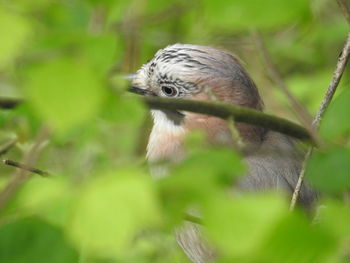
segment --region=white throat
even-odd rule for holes
[[[153,110],[151,111],[154,123],[150,136],[147,147],[147,158],[150,162],[154,162],[164,160],[170,160],[175,161],[181,159],[183,156],[182,142],[186,131],[181,125],[178,125],[168,118],[164,112],[159,110]]]

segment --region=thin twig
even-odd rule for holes
[[[235,122],[240,122],[255,125],[285,134],[301,140],[308,141],[314,143],[310,134],[306,129],[297,124],[285,119],[271,115],[255,110],[247,108],[219,102],[213,102],[199,101],[184,99],[165,98],[145,96],[143,100],[146,104],[152,108],[157,109],[180,110],[194,112],[218,117],[224,119],[234,118]]]
[[[17,140],[17,138],[15,138],[4,144],[4,146],[0,147],[0,156],[5,154],[16,144]]]
[[[50,175],[49,174],[49,173],[40,169],[32,167],[28,165],[24,164],[8,159],[4,159],[3,162],[4,164],[15,167],[17,168],[26,170],[33,173],[38,174],[45,177]]]
[[[308,111],[303,107],[289,90],[286,84],[281,76],[272,60],[267,48],[266,48],[265,44],[261,35],[258,31],[254,31],[253,34],[256,44],[259,49],[271,79],[273,80],[289,101],[296,116],[299,120],[309,131],[315,141],[319,141],[317,136],[311,123],[312,122],[312,118]]]
[[[11,178],[7,184],[0,193],[0,212],[4,209],[11,198],[15,194],[19,187],[21,187],[23,183],[25,183],[30,177],[27,170],[22,169],[18,169],[18,170]],[[40,130],[37,138],[34,144],[30,150],[26,153],[23,159],[22,163],[28,166],[30,166],[34,164],[36,160],[41,149],[41,146],[48,136],[49,132],[45,127]]]
[[[335,93],[338,86],[346,65],[349,58],[350,52],[350,33],[349,33],[344,47],[338,59],[338,63],[337,64],[336,69],[334,72],[332,80],[330,83],[326,93],[320,106],[315,118],[314,117],[313,126],[318,127],[325,111],[329,105]]]
[[[350,25],[350,12],[348,7],[343,0],[337,0],[339,6],[345,18]]]
[[[346,65],[350,55],[350,33],[349,33],[345,44],[341,54],[338,59],[337,65],[335,70],[331,81],[321,104],[317,113],[314,119],[313,124],[315,128],[318,128],[321,120],[335,93],[340,81]],[[300,194],[300,192],[305,174],[305,170],[306,164],[313,151],[313,146],[308,151],[305,157],[302,169],[299,176],[297,184],[293,193],[290,206],[290,210],[294,210],[296,204]]]

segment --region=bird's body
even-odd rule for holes
[[[157,52],[154,58],[140,69],[133,80],[133,87],[143,94],[208,101],[214,100],[262,111],[263,103],[254,83],[236,58],[227,52],[204,46],[175,44]],[[249,169],[248,174],[235,186],[243,191],[260,191],[268,189],[278,189],[291,193],[295,187],[300,169],[302,155],[297,152],[291,139],[284,135],[255,126],[242,123],[235,123],[240,136],[250,150],[244,159]],[[186,155],[183,145],[184,137],[191,131],[198,129],[204,132],[211,143],[236,146],[227,121],[211,116],[188,112],[152,110],[154,123],[147,147],[147,157],[150,163],[165,160],[178,162]],[[196,226],[190,224],[178,236],[179,243],[194,262],[207,262],[213,253],[204,244]],[[301,203],[308,205],[313,201],[314,194],[305,184],[301,191]],[[156,173],[164,174],[163,170]]]

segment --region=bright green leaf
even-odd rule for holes
[[[231,150],[218,148],[216,149],[206,149],[196,150],[190,154],[184,161],[170,170],[170,176],[163,178],[158,181],[164,206],[169,213],[169,220],[175,223],[182,218],[185,209],[194,204],[201,203],[215,195],[220,191],[230,189],[234,184],[236,177],[244,173],[245,168],[237,154]],[[155,174],[158,172],[158,168],[162,169],[162,164],[153,168]],[[169,164],[163,164],[166,166]]]
[[[321,225],[331,230],[336,235],[341,238],[343,242],[347,242],[350,237],[350,230],[349,226],[350,218],[350,210],[347,204],[343,204],[339,202],[329,200],[320,208],[320,212],[317,218],[317,222]]]
[[[72,215],[71,221],[68,227],[68,232],[72,239],[78,247],[82,248],[89,254],[110,257],[118,255],[123,255],[129,247],[135,236],[142,228],[153,226],[159,222],[160,218],[156,197],[149,178],[140,176],[135,171],[125,170],[127,171],[118,170],[118,171],[99,176],[88,182],[86,186],[81,191]]]
[[[45,218],[49,221],[61,225],[65,223],[68,215],[71,202],[73,195],[73,191],[69,185],[66,177],[54,177],[44,178],[37,176],[28,181],[20,190],[16,197],[15,202],[11,207],[11,208],[24,214],[35,214]]]
[[[235,258],[239,258],[243,256],[247,256],[254,252],[254,249],[261,244],[266,236],[275,226],[282,216],[288,213],[286,203],[281,198],[276,195],[259,195],[251,196],[245,195],[241,197],[232,198],[220,197],[219,195],[215,198],[209,200],[203,211],[203,219],[209,239],[210,239],[223,255]]]
[[[328,262],[329,256],[337,250],[337,242],[333,235],[325,229],[319,227],[311,224],[311,222],[302,217],[300,214],[294,213],[287,216],[279,222],[265,239],[263,244],[260,248],[259,252],[255,254],[256,259],[252,262],[261,263],[278,263],[282,262],[287,263],[308,263],[313,262],[317,263]]]
[[[41,64],[29,69],[26,73],[26,78],[24,84],[25,90],[32,105],[39,115],[55,128],[61,131],[66,130],[74,126],[93,120],[101,104],[104,92],[101,81],[87,62],[83,61],[77,61],[66,58],[62,58]]]
[[[14,60],[18,56],[23,52],[26,45],[31,34],[31,26],[28,20],[21,16],[14,14],[0,6],[0,34],[1,38],[0,43],[0,69],[6,66]]]

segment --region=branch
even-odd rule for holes
[[[335,93],[338,86],[346,65],[349,58],[350,52],[350,32],[347,37],[347,39],[343,49],[338,59],[337,65],[335,70],[333,74],[333,77],[330,83],[326,93],[320,106],[315,118],[314,117],[313,125],[317,127],[318,127],[321,120],[325,111],[329,105]]]
[[[191,100],[151,97],[143,97],[143,101],[150,107],[156,109],[179,110],[187,111],[210,115],[225,119],[233,117],[235,121],[255,125],[288,135],[298,139],[314,143],[309,132],[304,128],[288,120],[267,114],[248,108],[216,102],[208,102]]]
[[[13,139],[8,142],[5,144],[3,145],[5,146],[0,147],[0,156],[7,153],[16,143],[17,142],[17,138],[15,139]]]
[[[46,171],[41,170],[30,166],[25,164],[19,163],[15,161],[7,159],[4,159],[3,162],[5,164],[11,166],[28,171],[42,176],[45,177],[49,176],[49,173]]]
[[[350,55],[350,34],[349,32],[346,42],[342,51],[340,55],[331,81],[321,104],[317,113],[314,119],[313,124],[316,129],[318,128],[321,120],[335,93],[340,81],[346,65]],[[290,210],[294,210],[296,204],[299,197],[305,173],[306,164],[313,151],[313,147],[310,147],[305,157],[303,164],[302,169],[299,176],[297,184],[293,193],[290,206]]]
[[[337,0],[339,6],[345,18],[350,25],[350,12],[347,6],[343,0]]]
[[[30,178],[28,175],[28,171],[24,169],[19,169],[11,178],[7,184],[3,188],[0,193],[0,211],[2,211],[6,206],[8,202],[20,187]],[[36,160],[41,149],[41,145],[46,139],[49,135],[49,131],[44,127],[40,131],[35,143],[34,144],[31,149],[27,152],[23,158],[23,163],[27,166],[31,166]]]
[[[272,60],[270,55],[261,35],[258,31],[254,31],[253,35],[256,44],[262,56],[270,77],[275,83],[279,89],[283,92],[285,96],[289,101],[296,116],[299,120],[308,130],[312,136],[315,141],[319,141],[318,137],[314,130],[314,128],[311,123],[312,119],[311,115],[309,113],[303,105],[299,103],[297,99],[294,96],[289,90],[285,82],[281,76]]]

